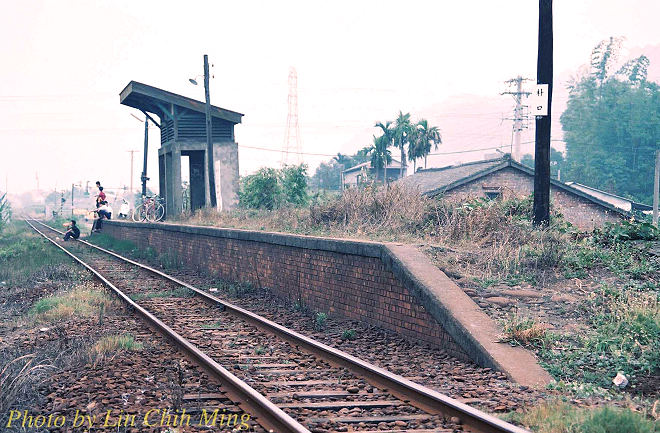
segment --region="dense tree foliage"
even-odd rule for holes
[[[307,167],[304,163],[300,165],[287,165],[281,169],[263,168],[251,175],[246,176],[241,179],[241,187],[239,193],[239,203],[241,207],[258,209],[260,208],[272,210],[281,206],[289,205],[300,206],[305,205],[309,199],[307,191]]]
[[[646,76],[649,60],[644,56],[631,60],[615,71],[614,65],[620,41],[612,38],[599,44],[592,53],[592,73],[574,81],[569,87],[569,97],[567,109],[560,117],[566,143],[566,156],[561,178],[571,180],[647,203],[652,199],[654,164],[654,152],[660,148],[660,92],[657,84],[646,80]]]

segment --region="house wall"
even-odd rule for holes
[[[561,213],[565,219],[582,230],[591,230],[608,222],[615,222],[620,221],[622,217],[617,213],[604,208],[582,197],[564,191],[551,186],[551,208]],[[512,194],[516,196],[529,196],[533,191],[533,177],[511,167],[508,167],[463,185],[444,194],[444,198],[462,201],[467,199],[486,196],[485,187],[501,187],[504,194]]]

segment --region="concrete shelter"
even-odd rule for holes
[[[181,213],[184,208],[182,191],[181,156],[189,156],[190,188],[190,210],[196,210],[210,203],[206,157],[206,144],[205,103],[132,80],[120,93],[120,103],[157,116],[160,120],[160,124],[154,122],[161,130],[161,146],[158,151],[159,169],[159,195],[166,201],[166,215],[175,215]],[[243,114],[211,105],[213,155],[217,202],[219,210],[229,210],[238,203],[238,150],[234,135],[234,126],[240,122]]]

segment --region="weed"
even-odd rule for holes
[[[261,355],[265,353],[266,352],[266,348],[262,346],[259,346],[255,348],[255,354],[257,355]]]
[[[30,315],[40,321],[54,321],[74,315],[87,316],[101,316],[100,310],[106,311],[110,307],[118,306],[118,301],[109,297],[102,291],[90,284],[78,286],[71,291],[55,296],[44,298],[36,302],[30,310]]]
[[[122,335],[115,335],[103,337],[94,344],[90,350],[90,356],[92,361],[95,366],[99,364],[109,354],[120,351],[139,351],[143,349],[143,344],[136,341],[132,335],[128,334],[124,334]]]
[[[534,407],[521,414],[517,413],[507,414],[504,418],[510,421],[519,423],[529,429],[539,433],[618,433],[622,432],[631,433],[652,433],[658,431],[654,422],[645,418],[644,414],[634,412],[628,409],[617,409],[608,407],[596,408],[578,408],[564,402],[551,402]]]
[[[547,330],[542,324],[528,318],[521,318],[514,314],[507,321],[503,322],[503,336],[502,341],[508,342],[513,345],[548,347],[552,344],[552,339]]]
[[[12,222],[0,236],[0,278],[9,288],[31,284],[37,281],[53,280],[74,281],[89,279],[89,277],[71,262],[70,258],[60,250],[55,248],[38,234],[32,232],[24,223]]]
[[[322,312],[317,312],[315,315],[315,329],[319,331],[325,329],[327,322],[328,317],[326,313]]]
[[[344,330],[342,333],[342,339],[347,340],[352,340],[356,339],[357,335],[357,334],[355,329],[347,329],[349,330]]]

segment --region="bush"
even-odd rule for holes
[[[307,190],[307,166],[304,164],[294,166],[286,166],[281,169],[281,189],[284,195],[285,201],[296,206],[301,206],[307,204],[309,198]]]
[[[239,203],[242,207],[259,209],[263,208],[271,210],[278,207],[281,192],[281,188],[278,179],[279,176],[277,170],[270,168],[262,168],[255,174],[246,176],[241,179],[241,188],[239,194]]]
[[[262,168],[257,173],[243,177],[241,181],[241,188],[239,192],[239,205],[245,208],[272,210],[288,204],[299,206],[305,205],[308,201],[307,184],[307,167],[304,163],[297,166],[286,166],[279,170],[271,168]]]

